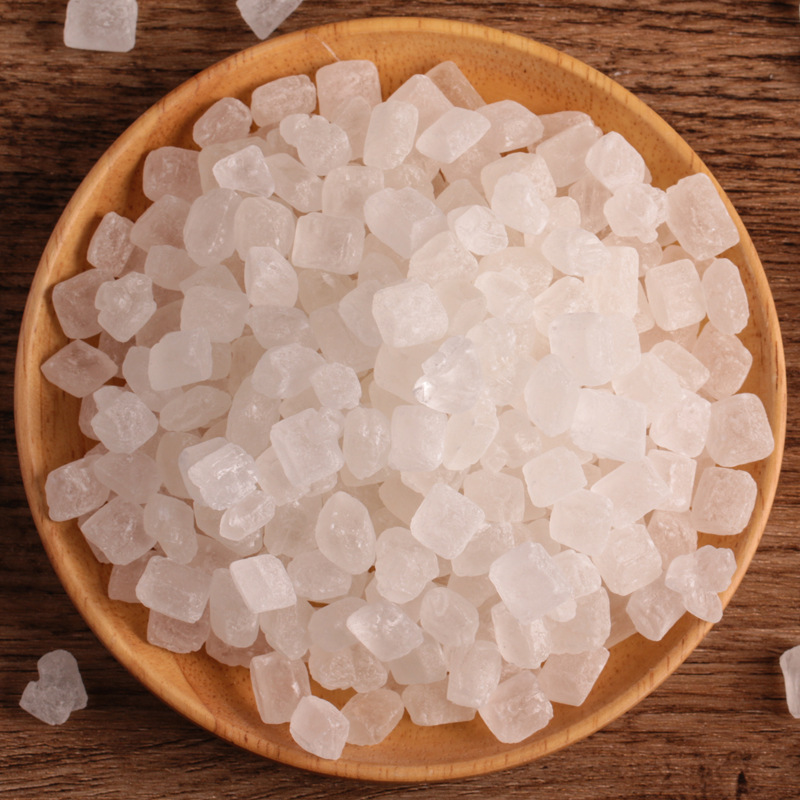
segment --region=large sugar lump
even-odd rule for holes
[[[297,222],[292,253],[292,262],[298,267],[310,269],[321,269],[339,274],[351,274],[357,271],[363,254],[364,232],[363,224],[358,220],[346,217],[337,217],[319,212],[313,211],[300,217]]]
[[[694,259],[703,260],[717,256],[732,247],[739,242],[739,232],[712,180],[705,173],[698,173],[681,179],[667,190],[667,223],[677,238],[678,242]]]
[[[746,326],[749,319],[749,308],[748,297],[738,267],[728,259],[716,259],[704,270],[701,281],[709,320],[716,329],[723,333],[734,335],[740,333]]]
[[[435,469],[441,464],[444,455],[447,415],[442,412],[421,406],[399,405],[393,411],[391,421],[391,448],[388,454],[388,465],[394,469],[406,471],[426,471]]]
[[[705,297],[696,267],[690,259],[683,259],[653,267],[645,274],[645,285],[650,308],[657,324],[665,331],[673,331],[700,322],[706,315]]]
[[[646,406],[641,402],[600,390],[585,388],[580,391],[570,430],[572,440],[581,449],[618,461],[634,461],[642,459],[645,453],[647,420]]]
[[[365,166],[389,170],[400,166],[412,150],[416,138],[419,118],[419,114],[416,106],[402,101],[390,100],[372,107],[364,142],[363,159]]]
[[[89,269],[63,281],[54,286],[51,295],[54,309],[63,332],[69,339],[86,339],[99,333],[102,329],[97,319],[97,313],[94,307],[94,300],[98,287],[108,279],[108,274],[101,269]]]
[[[606,648],[601,647],[579,654],[553,654],[547,661],[537,676],[541,689],[550,701],[575,706],[582,705],[607,663],[610,654]]]
[[[163,391],[199,382],[210,378],[213,367],[211,341],[207,330],[203,327],[182,331],[175,331],[167,333],[151,348],[148,369],[148,375],[152,388],[157,391]]]
[[[479,639],[474,642],[451,668],[448,676],[447,699],[454,704],[477,709],[483,706],[500,682],[502,667],[502,658],[495,643]]]
[[[377,409],[360,406],[350,411],[346,416],[342,442],[342,452],[347,467],[356,478],[365,479],[376,474],[387,465],[391,442],[390,424],[386,417]]]
[[[425,684],[437,683],[446,679],[448,669],[443,647],[431,634],[424,632],[422,642],[407,654],[390,662],[390,669],[393,680],[402,685]]]
[[[491,124],[489,119],[475,111],[458,107],[454,107],[449,109],[420,133],[416,141],[416,148],[424,155],[442,164],[450,164],[472,147],[489,131]]]
[[[613,469],[593,484],[590,490],[610,499],[613,504],[612,527],[621,528],[634,524],[664,501],[669,495],[669,486],[661,477],[652,463],[647,458],[637,462],[626,462]]]
[[[111,563],[123,565],[130,563],[141,557],[152,548],[156,540],[144,530],[142,507],[115,496],[89,517],[81,521],[80,528],[89,543],[98,549]]]
[[[763,403],[757,395],[750,393],[741,393],[712,402],[708,436],[706,447],[709,454],[720,467],[734,467],[763,459],[770,455],[774,448],[774,439]]]
[[[698,531],[718,535],[734,535],[740,533],[748,524],[755,506],[758,492],[758,487],[753,477],[747,472],[741,470],[710,466],[702,470],[694,495],[691,512],[692,523]]]
[[[432,683],[408,685],[402,692],[401,696],[411,720],[417,725],[424,726],[433,726],[468,721],[474,718],[476,713],[474,709],[463,707],[449,701],[446,696],[447,680]]]
[[[258,476],[253,458],[240,447],[220,437],[205,443],[209,445],[208,451],[204,451],[199,459],[186,468],[186,477],[197,490],[204,503],[214,509],[222,511],[242,500],[255,489]]]
[[[523,481],[515,476],[489,470],[478,470],[464,477],[463,487],[464,495],[483,508],[487,521],[494,523],[507,523],[522,522],[525,511],[525,489]]]
[[[523,466],[522,471],[530,498],[534,505],[540,508],[546,508],[572,492],[582,488],[586,485],[587,480],[579,459],[575,452],[563,446],[558,446],[533,458]]]
[[[357,96],[367,101],[371,108],[381,102],[381,91],[379,74],[375,64],[366,60],[342,60],[324,66],[318,69],[315,76],[317,91],[319,98],[319,110],[321,115],[331,120],[339,113],[346,102]]]
[[[281,560],[275,556],[265,553],[233,561],[230,565],[231,575],[248,608],[255,614],[289,607],[295,603],[296,595],[291,581]]]
[[[136,0],[68,0],[63,38],[67,47],[79,49],[110,52],[127,52],[133,49],[135,44],[138,7]]]
[[[45,483],[45,493],[48,505],[48,514],[53,521],[62,521],[80,517],[101,507],[109,497],[109,488],[100,481],[95,474],[93,467],[97,457],[87,456],[59,467],[49,473]]]
[[[66,345],[45,361],[40,368],[46,379],[71,395],[82,398],[93,393],[117,373],[118,367],[111,358],[100,350],[81,340],[75,340]]]
[[[634,524],[619,528],[613,528],[604,549],[592,558],[610,590],[619,595],[627,595],[658,578],[662,571],[661,556],[651,539],[645,525]]]
[[[106,453],[98,457],[93,463],[94,475],[107,487],[121,497],[135,503],[144,504],[161,486],[161,480],[156,462],[141,450],[130,454]]]
[[[429,590],[424,594],[420,608],[420,626],[443,646],[456,647],[470,646],[474,641],[479,625],[478,611],[469,601],[458,593],[445,587],[437,587]]]
[[[661,447],[694,459],[701,454],[706,444],[710,424],[711,404],[708,400],[693,392],[683,390],[678,401],[654,413],[648,434],[655,444]]]
[[[199,153],[195,150],[172,146],[163,146],[149,152],[145,159],[142,178],[144,195],[149,199],[154,201],[165,195],[172,195],[191,202],[202,193],[202,185],[199,170]]]
[[[414,395],[417,400],[430,408],[448,413],[456,413],[468,410],[474,406],[478,399],[483,386],[483,376],[480,362],[472,342],[464,337],[458,336],[446,339],[437,352],[423,362],[421,366],[423,374],[414,385]]]
[[[592,556],[604,551],[611,530],[613,505],[612,500],[606,496],[584,489],[578,489],[553,503],[551,511],[549,531],[552,538],[556,541],[579,552]]]
[[[617,132],[613,131],[604,135],[593,144],[587,152],[585,161],[589,171],[612,192],[626,185],[640,183],[645,179],[646,167],[643,158],[634,147]]]
[[[665,586],[681,595],[687,610],[699,618],[712,623],[718,622],[722,616],[722,604],[718,594],[728,588],[736,570],[736,561],[733,551],[727,548],[718,548],[707,545],[692,553],[676,557],[669,566],[665,575]]]
[[[336,565],[349,574],[356,575],[367,571],[375,562],[375,531],[366,506],[358,500],[345,492],[335,492],[324,504],[316,523],[315,532],[316,543],[322,553]]]
[[[524,388],[524,396],[528,416],[546,436],[557,436],[570,428],[579,397],[580,386],[570,375],[559,358],[551,354],[546,354],[535,366]]]
[[[649,450],[647,457],[669,488],[669,496],[657,506],[657,510],[666,511],[684,512],[689,510],[695,482],[697,464],[695,460],[683,455],[663,450]]]
[[[399,348],[412,346],[441,339],[447,332],[449,320],[445,309],[434,291],[428,284],[412,279],[399,284],[381,289],[374,294],[372,307],[374,318],[384,342],[389,346]]]
[[[784,680],[786,700],[789,711],[792,716],[796,718],[800,718],[800,647],[796,646],[785,651],[781,654],[779,661]]]
[[[406,528],[394,527],[383,530],[376,542],[375,579],[378,592],[386,599],[395,603],[404,604],[418,597],[426,586],[439,575],[439,564],[436,554],[422,544]]]
[[[273,80],[254,89],[251,98],[251,110],[254,123],[259,126],[266,127],[276,126],[285,116],[296,113],[304,113],[308,114],[314,111],[316,104],[316,89],[310,78],[306,75],[294,75]]]
[[[37,662],[38,680],[30,681],[25,688],[19,702],[20,707],[36,718],[50,725],[59,725],[65,723],[73,711],[81,710],[86,707],[88,699],[76,658],[69,652],[61,648],[44,654]]]
[[[294,711],[302,698],[311,694],[307,668],[301,660],[293,660],[278,652],[255,656],[250,663],[250,676],[259,715],[266,724],[277,724],[289,722]]]
[[[686,611],[686,607],[680,594],[665,585],[663,578],[660,578],[635,591],[630,595],[625,608],[638,633],[651,641],[660,641]]]
[[[201,570],[189,565],[181,564],[160,556],[153,556],[149,561],[136,587],[136,596],[143,605],[164,615],[189,623],[198,621],[202,615],[208,602],[211,585],[211,577]]]
[[[167,557],[179,563],[189,563],[198,552],[198,539],[194,524],[194,515],[191,506],[182,500],[165,494],[154,494],[147,499],[144,507],[143,522],[146,533],[156,539]]]
[[[701,331],[692,350],[692,354],[709,370],[710,376],[703,386],[703,392],[715,399],[728,397],[740,390],[749,372],[753,362],[753,356],[738,337],[723,333],[709,323]]]
[[[155,435],[158,429],[158,421],[156,417],[138,396],[129,391],[117,390],[114,396],[101,406],[98,401],[98,411],[91,420],[91,426],[96,436],[109,451],[119,453],[132,453]],[[94,395],[96,403],[100,393],[105,392],[105,388],[100,388]]]
[[[275,399],[283,399],[295,397],[310,387],[311,374],[325,363],[323,357],[314,349],[293,342],[271,348],[259,359],[251,375],[253,388],[265,396]]]
[[[146,251],[155,245],[170,245],[176,247],[184,247],[183,234],[184,228],[191,204],[182,198],[167,194],[160,197],[139,216],[130,231],[130,240],[132,244]]]
[[[376,601],[367,603],[356,610],[347,618],[346,625],[355,638],[374,655],[382,661],[391,661],[402,657],[421,644],[423,639],[423,633],[420,627],[396,604],[384,601]]]
[[[553,710],[535,675],[526,669],[499,684],[479,710],[480,716],[499,741],[506,743],[517,743],[527,738],[537,731],[545,727],[553,716]]]
[[[404,708],[401,697],[395,692],[387,688],[379,688],[369,692],[353,695],[342,708],[341,712],[349,720],[348,743],[358,745],[370,745],[379,744],[393,731],[403,716]]]

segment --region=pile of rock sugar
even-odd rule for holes
[[[743,465],[766,458],[774,449],[771,428],[760,397],[740,390],[753,360],[738,336],[749,320],[748,300],[737,266],[724,256],[740,235],[708,176],[693,174],[665,190],[653,186],[643,157],[617,131],[604,132],[584,113],[572,109],[538,116],[512,99],[486,103],[452,61],[411,77],[383,101],[377,68],[368,61],[338,61],[307,75],[286,76],[256,88],[249,100],[222,98],[193,124],[197,149],[166,145],[147,154],[142,185],[151,205],[135,222],[111,211],[100,221],[87,250],[88,269],[54,287],[52,303],[69,343],[41,365],[47,379],[81,400],[80,430],[96,443],[82,458],[53,470],[45,485],[52,520],[75,519],[99,560],[112,563],[109,595],[149,607],[148,641],[180,654],[204,648],[212,659],[249,668],[256,705],[265,724],[287,723],[297,744],[322,758],[337,759],[346,744],[374,745],[389,735],[404,713],[424,727],[480,718],[500,741],[520,742],[549,724],[555,703],[581,705],[601,675],[613,645],[634,633],[657,641],[687,612],[714,623],[737,565],[732,549],[698,544],[698,533],[728,537],[744,531],[755,505],[757,486]],[[312,693],[310,678],[325,690],[350,689],[351,698],[340,707]]]

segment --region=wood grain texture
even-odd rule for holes
[[[786,714],[777,657],[800,639],[796,606],[800,553],[795,536],[798,477],[795,392],[798,379],[798,293],[791,275],[798,250],[798,142],[796,127],[800,102],[800,32],[796,3],[639,2],[411,3],[305,2],[280,30],[285,32],[340,19],[402,14],[470,20],[527,35],[579,58],[617,80],[647,102],[688,140],[725,188],[754,239],[771,284],[784,332],[790,399],[785,469],[770,521],[753,563],[723,620],[673,677],[635,709],[591,738],[533,764],[495,775],[433,786],[392,787],[325,778],[278,765],[232,747],[179,717],[135,682],[97,642],[64,594],[38,540],[21,486],[13,441],[11,389],[16,338],[27,289],[50,232],[76,186],[109,144],[148,107],[190,75],[256,41],[230,4],[168,2],[158,6],[141,3],[137,46],[130,54],[100,54],[66,50],[61,43],[63,6],[1,0],[0,61],[4,113],[0,119],[0,179],[2,183],[3,305],[0,309],[0,366],[4,390],[0,404],[4,550],[0,563],[0,732],[0,797],[118,798],[398,797],[421,791],[437,797],[462,796],[608,798],[792,798],[800,795],[799,725]],[[89,707],[60,728],[48,728],[20,711],[16,703],[42,652],[64,646],[78,657],[90,697]]]

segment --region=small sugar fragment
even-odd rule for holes
[[[64,42],[67,47],[88,50],[112,52],[127,52],[133,49],[135,42],[138,7],[136,0],[69,0],[64,29]]]
[[[267,39],[297,8],[303,0],[237,0],[236,5],[243,19],[260,40]]]
[[[781,654],[779,662],[784,679],[787,704],[790,714],[796,718],[800,718],[800,645],[790,649]]]
[[[39,678],[27,684],[19,702],[20,707],[36,718],[50,725],[59,725],[65,723],[72,712],[86,708],[88,699],[76,659],[72,654],[64,650],[54,650],[42,656],[37,663]]]

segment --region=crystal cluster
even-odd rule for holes
[[[480,718],[502,742],[519,742],[549,724],[554,703],[580,705],[591,691],[623,629],[658,641],[685,612],[715,622],[737,564],[726,540],[746,528],[756,501],[756,483],[744,466],[769,456],[774,441],[763,403],[742,387],[753,359],[738,336],[748,321],[748,300],[739,272],[725,254],[739,235],[709,177],[693,175],[666,190],[653,186],[641,155],[617,132],[604,133],[584,112],[568,111],[538,116],[511,100],[485,104],[452,61],[412,78],[383,100],[377,69],[368,61],[338,61],[316,73],[278,79],[253,90],[250,105],[233,98],[220,99],[194,123],[195,148],[164,147],[148,155],[143,176],[151,206],[135,222],[109,213],[89,243],[89,269],[57,286],[52,301],[65,333],[76,339],[42,364],[47,379],[81,400],[80,427],[96,446],[47,477],[47,498],[53,520],[75,519],[98,558],[112,563],[110,595],[149,607],[148,640],[179,653],[201,649],[226,664],[249,666],[258,710],[265,723],[288,723],[297,743],[322,758],[337,758],[346,744],[372,745],[388,736],[405,711],[420,726]],[[310,681],[353,695],[341,708],[312,694]]]

